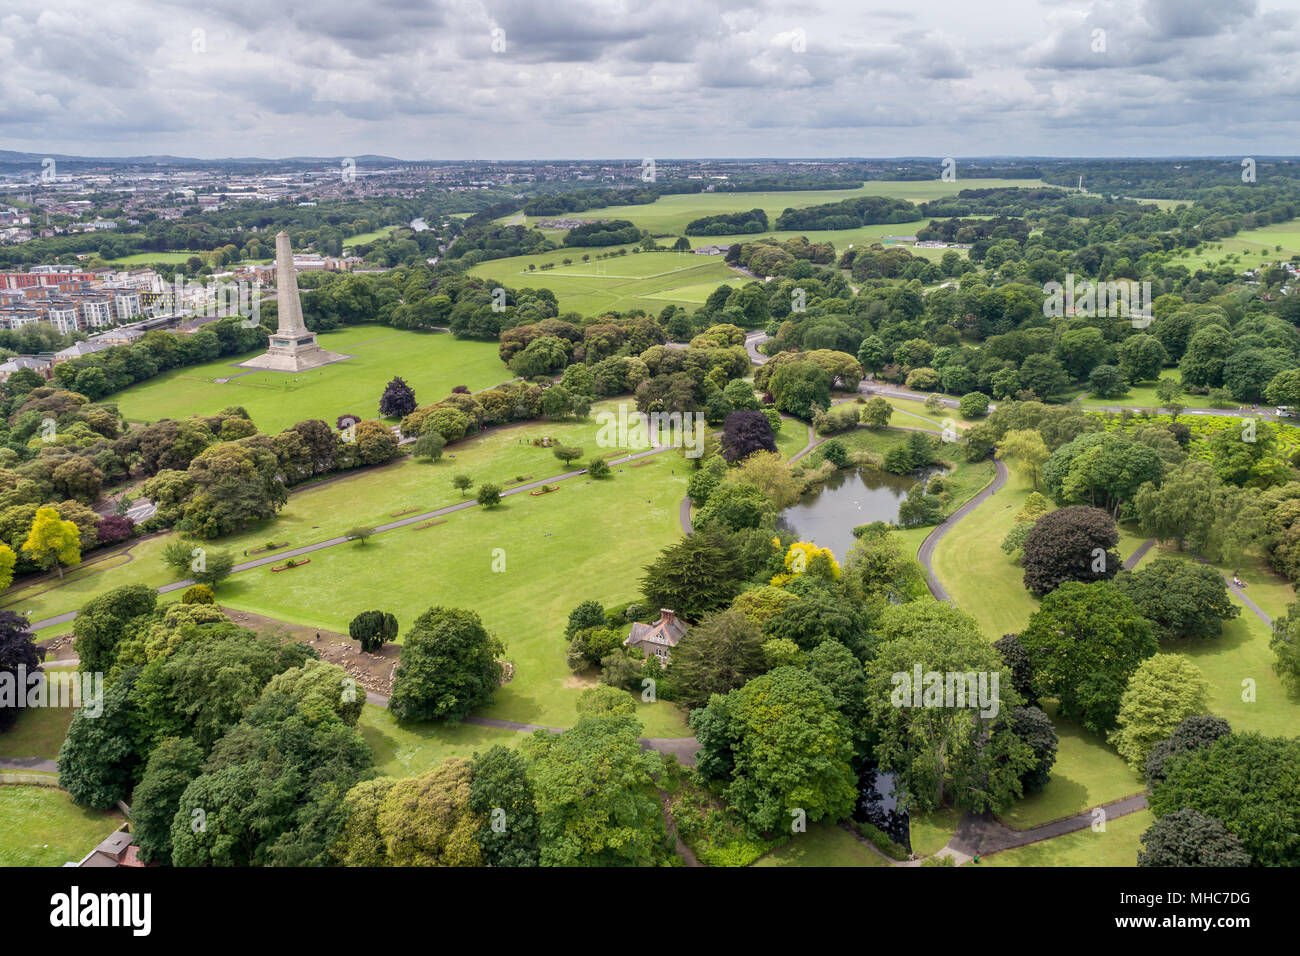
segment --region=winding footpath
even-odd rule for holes
[[[1008,477],[1008,471],[1002,460],[994,459],[995,475],[992,481],[960,507],[947,519],[931,531],[924,540],[918,550],[918,560],[926,571],[928,587],[935,599],[952,603],[952,598],[934,573],[932,561],[935,547],[952,528],[1004,486]]]

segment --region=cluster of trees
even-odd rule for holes
[[[102,713],[77,712],[58,758],[60,784],[78,804],[101,810],[130,799],[136,840],[143,860],[182,865],[319,865],[327,862],[344,820],[338,809],[346,791],[372,773],[373,755],[355,727],[364,696],[341,668],[318,660],[310,647],[256,634],[235,624],[210,603],[158,604],[154,590],[139,584],[110,591],[83,606],[73,627],[81,672],[107,674]]]
[[[568,230],[562,244],[567,247],[581,247],[627,245],[636,243],[645,237],[646,233],[629,220],[614,220],[589,222]]]
[[[342,801],[347,822],[334,849],[334,859],[348,866],[670,866],[675,860],[654,784],[663,762],[657,751],[642,752],[638,739],[641,725],[634,719],[632,701],[624,694],[600,688],[583,692],[578,703],[579,721],[560,735],[539,730],[516,751],[497,745],[468,759],[451,757],[420,776],[397,779],[381,777],[356,784]]]
[[[1300,820],[1294,795],[1300,784],[1300,740],[1232,731],[1225,720],[1202,713],[1186,716],[1152,748],[1145,767],[1152,794],[1148,801],[1156,822],[1143,834],[1137,864],[1144,867],[1300,866],[1300,847],[1295,836]]]
[[[911,222],[922,217],[916,205],[907,200],[867,196],[801,208],[786,208],[776,220],[773,227],[779,231],[852,229],[868,225]]]
[[[681,702],[692,708],[691,723],[701,744],[696,774],[719,799],[738,828],[765,837],[785,831],[797,811],[813,821],[848,818],[856,804],[858,767],[873,764],[899,774],[906,804],[923,810],[950,803],[982,810],[1001,808],[1047,782],[1057,746],[1048,718],[1008,682],[984,713],[966,706],[910,708],[890,704],[896,676],[922,660],[925,670],[966,673],[998,671],[1002,662],[968,614],[918,599],[925,592],[924,573],[882,526],[866,526],[842,568],[831,553],[775,529],[773,515],[800,494],[801,485],[766,445],[759,412],[737,412],[727,421],[726,456],[706,457],[690,479],[689,492],[696,506],[695,531],[667,549],[644,570],[642,604],[607,611],[591,600],[574,609],[565,633],[572,668],[600,667],[603,683]],[[691,626],[663,667],[657,658],[623,646],[629,620],[646,620],[645,608],[671,608]]]
[[[240,318],[230,317],[206,324],[192,334],[180,335],[164,330],[149,331],[133,344],[115,346],[54,365],[52,382],[59,387],[82,394],[95,401],[166,371],[200,364],[224,357],[266,348],[268,316],[263,312],[263,326],[245,328]]]
[[[687,224],[684,231],[687,236],[722,236],[736,234],[760,233],[768,230],[768,218],[765,211],[759,207],[748,211],[707,216],[696,219]]]
[[[288,499],[288,488],[317,476],[390,461],[399,454],[396,436],[381,421],[366,420],[338,433],[323,421],[311,419],[300,422],[271,437],[257,432],[244,409],[234,406],[209,419],[195,417],[179,422],[165,420],[128,433],[120,442],[127,443],[138,458],[133,468],[149,476],[140,490],[158,506],[155,515],[145,522],[145,529],[172,527],[207,539],[228,535],[276,514]]]

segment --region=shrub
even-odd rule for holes
[[[215,599],[211,588],[204,584],[195,584],[186,589],[183,593],[182,598],[182,604],[201,604],[210,605],[215,603]]]

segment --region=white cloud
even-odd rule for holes
[[[778,3],[743,0],[317,0],[284,6],[260,1],[10,0],[0,21],[0,136],[7,148],[85,154],[284,155],[384,153],[408,158],[801,155],[1155,154],[1220,152],[1293,153],[1300,123],[1278,107],[1300,92],[1296,61],[1300,38],[1295,11],[1253,0],[1083,0],[1065,9],[1053,0],[1002,0],[996,5],[950,0],[867,11],[835,0]],[[505,51],[492,52],[493,27],[504,29]],[[194,30],[203,30],[204,52],[194,51]],[[1096,29],[1105,31],[1104,52],[1096,51]]]

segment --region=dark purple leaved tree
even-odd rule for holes
[[[775,436],[765,414],[758,410],[742,410],[730,413],[725,419],[723,436],[721,442],[723,455],[728,462],[734,463],[758,451],[776,452]]]
[[[388,384],[381,398],[379,407],[381,415],[388,417],[404,417],[414,411],[416,407],[415,394],[408,384],[400,377],[394,377]]]

